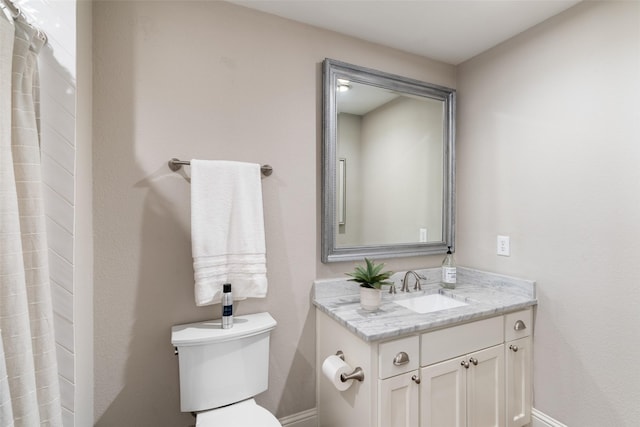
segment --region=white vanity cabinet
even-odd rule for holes
[[[435,364],[421,369],[421,427],[490,427],[504,427],[504,344]]]
[[[379,381],[378,403],[379,411],[378,417],[379,421],[378,426],[401,427],[415,427],[419,425],[419,372],[418,370]]]
[[[421,376],[422,380],[421,401],[421,427],[505,427],[505,412],[504,321],[503,315],[487,319],[422,334],[421,339]]]
[[[361,339],[321,311],[317,310],[318,404],[319,427],[522,427],[530,422],[531,392],[531,309],[516,312],[423,333],[416,333],[379,342],[367,342]],[[364,381],[355,383],[347,390],[340,393],[322,373],[321,365],[324,359],[340,350],[344,352],[346,362],[353,367],[360,366],[365,372]],[[512,329],[517,319],[526,324],[526,329]]]
[[[418,425],[419,419],[419,351],[419,336],[410,336],[378,344],[378,418],[380,426],[399,427],[414,427]]]
[[[532,363],[532,310],[527,310],[505,315],[505,336],[506,382],[507,427],[522,427],[528,425],[531,421],[532,381],[531,383],[532,373],[531,369]]]

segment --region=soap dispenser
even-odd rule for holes
[[[445,288],[454,289],[456,285],[456,266],[455,261],[453,255],[451,251],[451,246],[448,246],[448,250],[445,258],[442,264],[442,286]]]

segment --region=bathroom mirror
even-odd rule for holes
[[[323,65],[323,113],[322,262],[328,262],[421,255],[445,253],[448,245],[454,247],[455,185],[454,180],[455,90],[326,58]]]

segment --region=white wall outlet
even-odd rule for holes
[[[420,228],[419,231],[419,242],[427,242],[427,229],[425,228]]]
[[[510,256],[510,237],[508,236],[504,236],[498,235],[497,238],[497,255],[504,256]]]

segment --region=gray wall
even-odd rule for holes
[[[570,426],[635,425],[639,422],[640,370],[634,369],[640,331],[639,241],[640,141],[640,33],[638,2],[587,2],[456,68],[223,3],[95,2],[94,6],[94,79],[95,351],[95,396],[97,425],[186,425],[192,419],[178,414],[177,366],[169,341],[170,325],[217,316],[217,307],[195,308],[193,298],[189,232],[189,186],[180,175],[168,172],[166,162],[170,157],[244,160],[272,164],[276,173],[263,181],[270,287],[268,298],[240,303],[240,312],[270,311],[279,322],[272,341],[270,389],[258,401],[281,417],[314,407],[314,321],[309,295],[313,278],[341,277],[354,263],[323,264],[319,261],[320,209],[320,62],[327,57],[458,88],[458,262],[463,265],[537,280],[540,305],[536,313],[534,406]],[[389,260],[387,264],[392,270],[438,266],[442,256]],[[495,256],[496,234],[511,235],[512,257]]]
[[[259,402],[280,417],[315,408],[315,322],[310,300],[311,282],[319,276],[342,276],[353,264],[324,267],[319,263],[321,63],[325,56],[448,86],[455,86],[454,67],[221,2],[157,2],[99,1],[94,3],[94,143],[93,148],[95,259],[95,416],[97,425],[176,426],[189,425],[192,416],[179,414],[177,361],[170,343],[170,325],[218,317],[219,306],[196,308],[193,295],[193,276],[190,241],[190,207],[189,184],[180,174],[170,172],[165,164],[171,157],[236,160],[272,164],[275,174],[263,180],[269,287],[267,299],[239,302],[239,313],[270,311],[279,324],[272,336],[269,391],[259,397]],[[425,257],[388,263],[394,269],[428,264]]]
[[[640,424],[640,369],[635,369],[640,335],[640,225],[640,11],[640,2],[585,2],[459,67],[458,188],[458,259],[461,264],[537,280],[539,301],[534,342],[534,407],[570,426],[635,426]],[[497,257],[494,252],[497,234],[511,235],[511,257]]]

